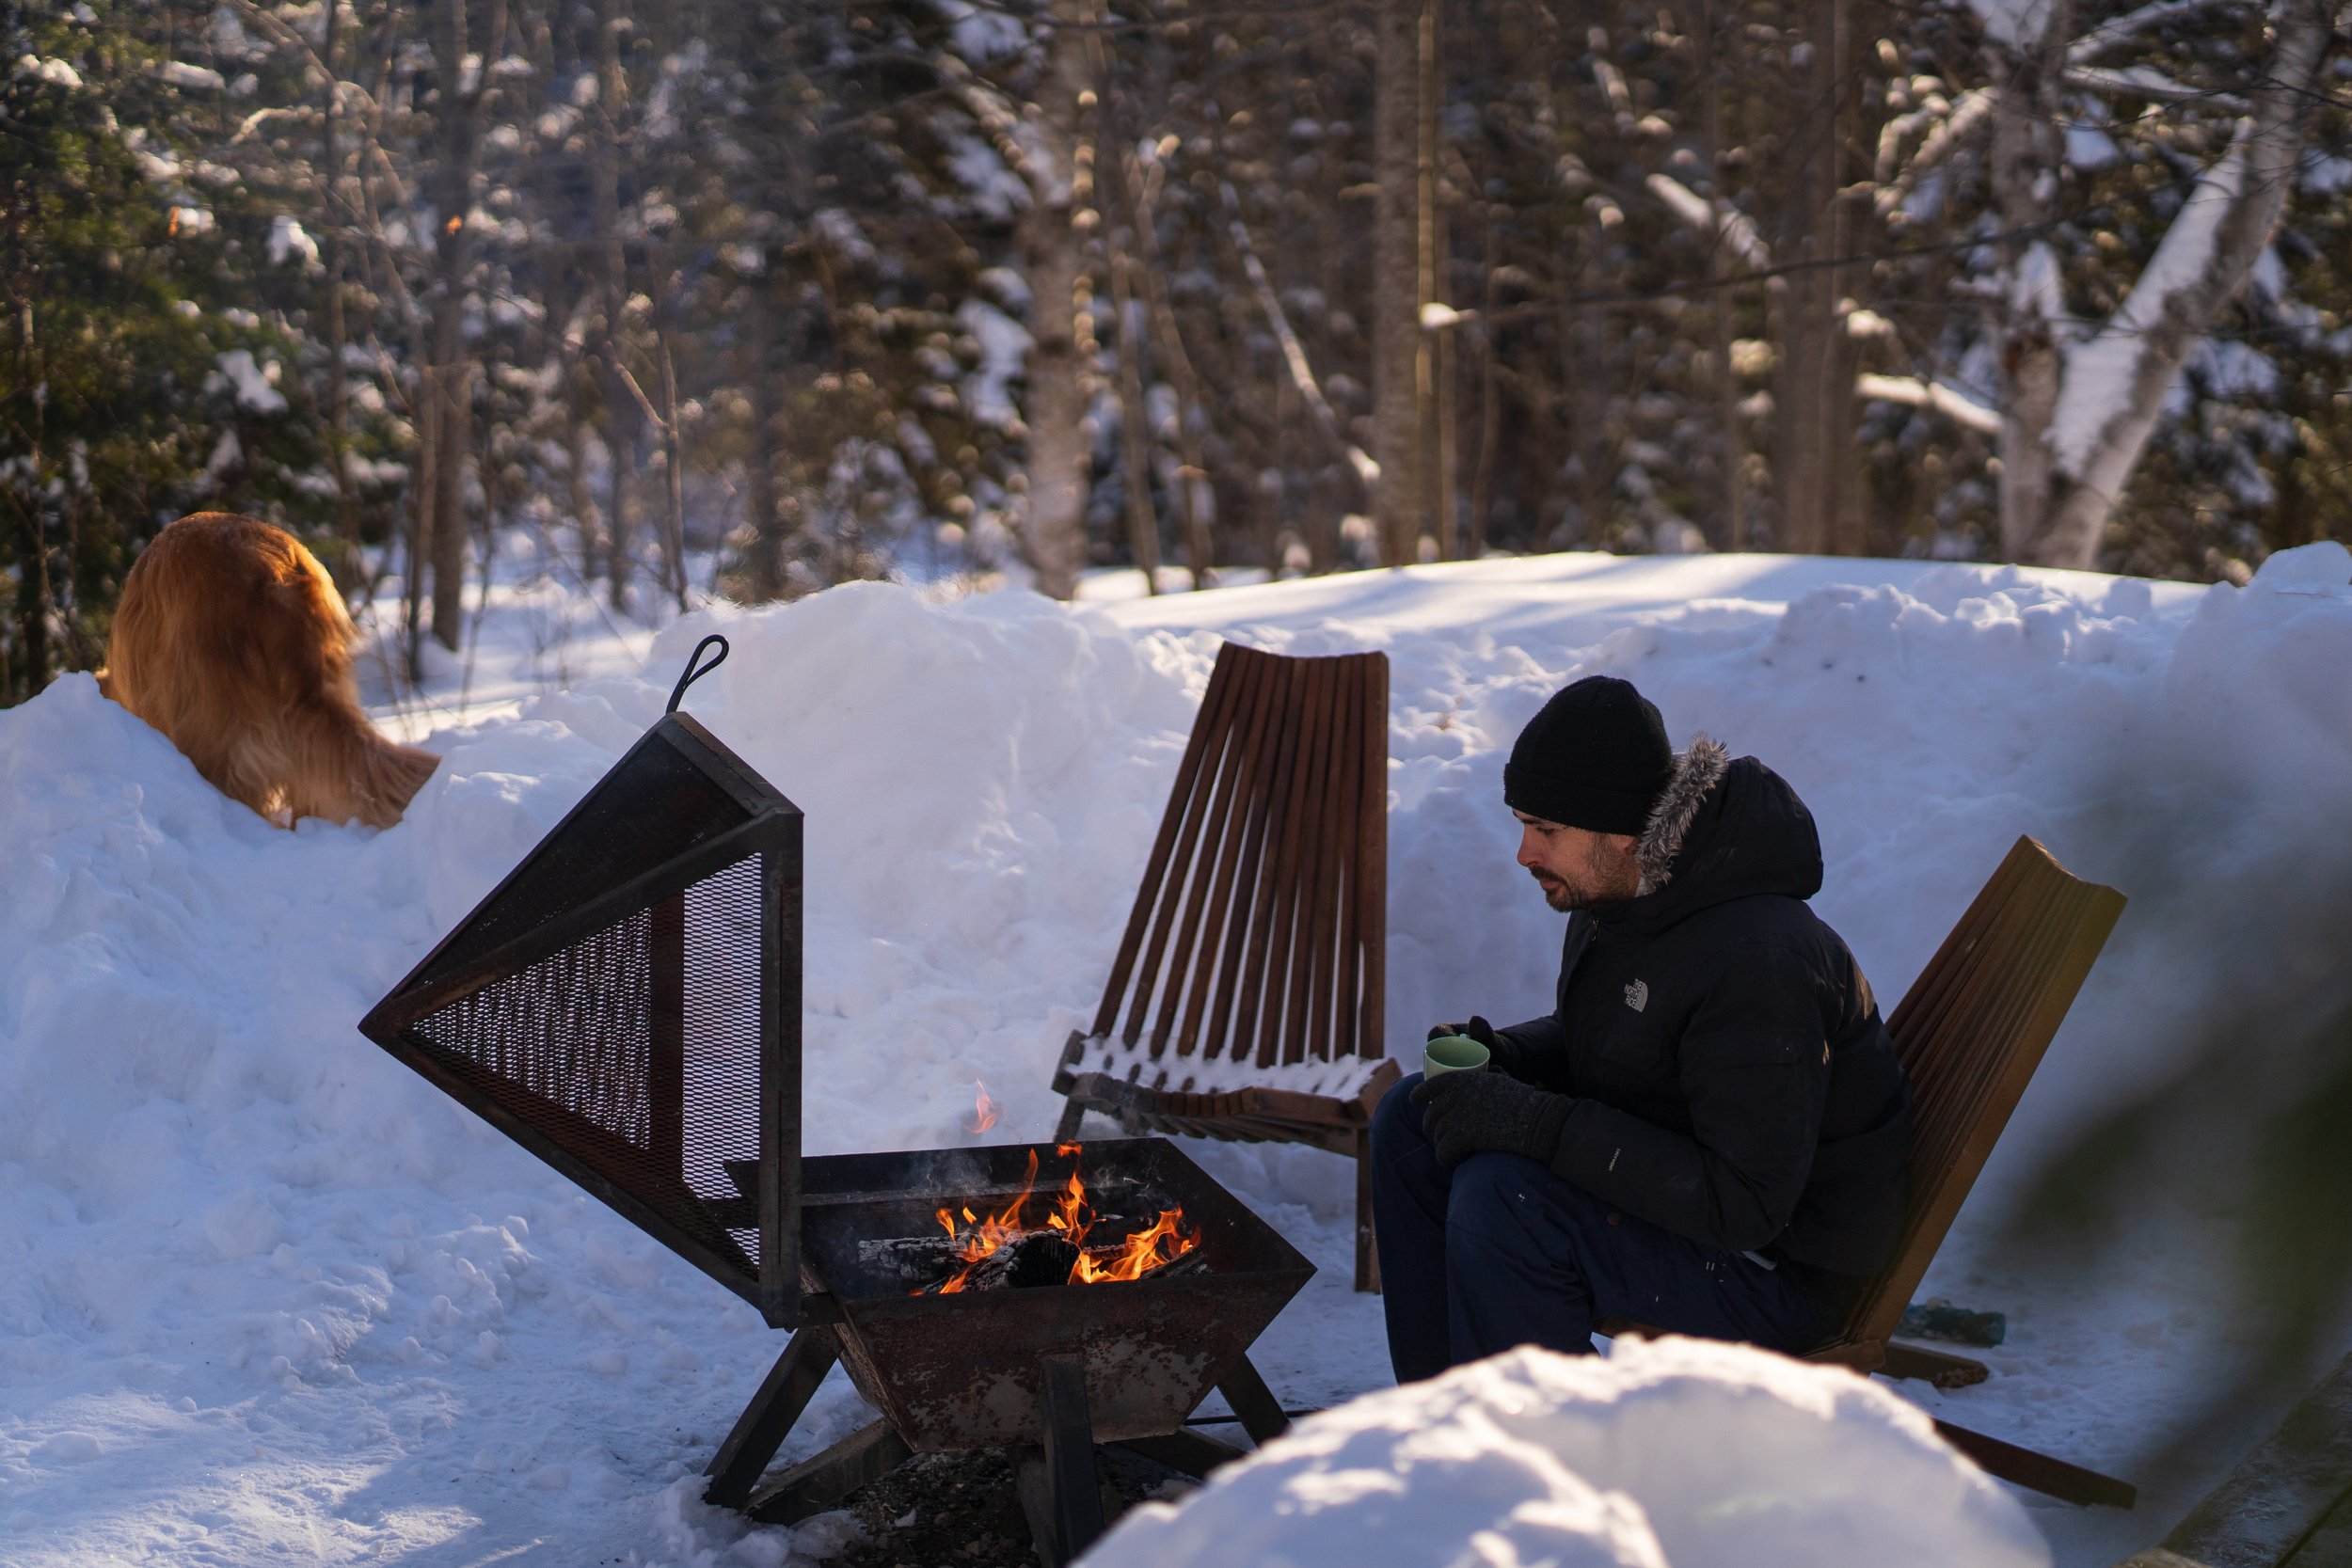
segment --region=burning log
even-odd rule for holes
[[[1165,1271],[1200,1249],[1200,1233],[1184,1227],[1182,1206],[1160,1210],[1153,1224],[1098,1214],[1089,1202],[1087,1186],[1074,1162],[1081,1146],[1057,1147],[1057,1153],[1073,1159],[1072,1173],[1040,1218],[1028,1213],[1036,1191],[1037,1155],[1031,1151],[1023,1185],[1001,1208],[979,1213],[968,1203],[940,1207],[935,1214],[943,1234],[860,1240],[860,1260],[885,1268],[904,1280],[920,1281],[911,1294],[951,1294],[1008,1288],[1128,1282]],[[1127,1234],[1116,1243],[1089,1239],[1122,1231]]]
[[[1016,1289],[1067,1284],[1083,1255],[1079,1247],[1061,1233],[1050,1230],[1028,1235],[1010,1246],[1001,1249],[997,1257],[1009,1259],[1005,1272],[1005,1284]]]
[[[1175,1276],[1194,1272],[1200,1259],[1196,1237],[1177,1232],[1169,1219],[1147,1227],[1138,1221],[1096,1218],[1089,1226],[1093,1232],[1129,1230],[1127,1241],[1097,1247],[1081,1245],[1060,1227],[1049,1227],[1018,1232],[975,1259],[965,1249],[965,1243],[941,1235],[866,1239],[858,1243],[859,1261],[883,1270],[910,1283],[914,1294],[952,1293],[1072,1284],[1117,1283],[1146,1276]]]

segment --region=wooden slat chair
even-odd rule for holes
[[[1987,1370],[1975,1360],[1891,1339],[1898,1323],[2125,905],[2121,893],[2074,878],[2035,840],[2021,837],[1886,1022],[1914,1091],[1915,1123],[1903,1234],[1895,1259],[1857,1301],[1836,1333],[1804,1358],[1892,1376],[1928,1378],[1947,1388],[1982,1381]],[[2136,1494],[2129,1484],[1940,1420],[1938,1432],[1992,1474],[2068,1500],[2129,1507]],[[1602,1332],[1656,1333],[1645,1325],[1613,1320],[1600,1325]]]
[[[1383,1043],[1388,662],[1381,653],[1323,657],[1282,657],[1228,642],[1220,650],[1092,1028],[1071,1035],[1052,1084],[1068,1100],[1057,1136],[1071,1140],[1089,1108],[1117,1118],[1123,1130],[1314,1145],[1358,1161],[1357,1289],[1377,1290],[1369,1195],[1369,1119],[1382,1093],[1402,1076]]]

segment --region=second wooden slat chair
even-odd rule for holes
[[[1282,657],[1228,642],[1221,648],[1091,1030],[1071,1034],[1052,1085],[1069,1098],[1057,1136],[1073,1138],[1087,1109],[1110,1115],[1127,1131],[1309,1144],[1358,1161],[1357,1289],[1377,1290],[1368,1189],[1370,1113],[1402,1070],[1386,1057],[1383,1037],[1387,770],[1387,657],[1377,653],[1319,657]]]
[[[1914,1092],[1915,1120],[1903,1233],[1896,1258],[1856,1302],[1836,1333],[1804,1358],[1955,1387],[1984,1379],[1986,1369],[1977,1361],[1891,1338],[1898,1324],[2125,905],[2114,889],[2075,879],[2032,838],[2020,838],[1886,1022]],[[2130,1507],[2136,1493],[2126,1482],[1939,1420],[1941,1433],[1992,1474],[2068,1500]],[[1599,1324],[1602,1332],[1655,1333],[1644,1325],[1619,1321]]]

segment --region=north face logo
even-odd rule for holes
[[[1637,979],[1624,988],[1624,998],[1628,1006],[1638,1013],[1645,1009],[1649,990],[1645,981]]]

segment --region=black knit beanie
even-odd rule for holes
[[[1599,832],[1639,836],[1645,829],[1651,808],[1672,777],[1675,758],[1659,710],[1626,680],[1592,675],[1557,691],[1518,736],[1504,771],[1504,800],[1511,809],[1556,823]]]

